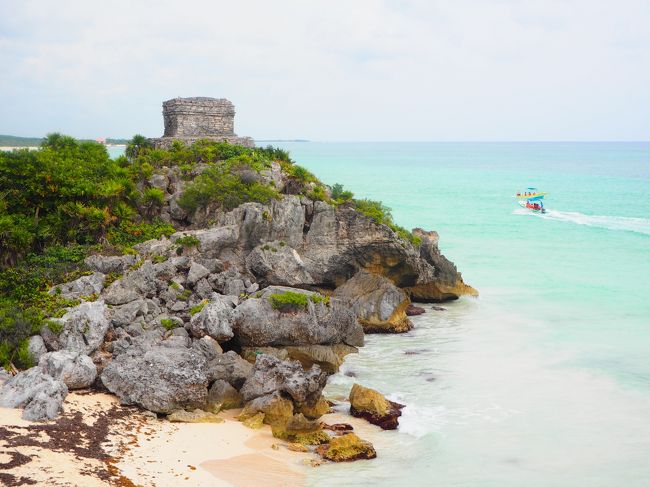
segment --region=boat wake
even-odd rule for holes
[[[528,215],[550,220],[569,222],[575,224],[621,231],[628,231],[646,235],[650,235],[650,219],[642,218],[615,216],[610,216],[588,215],[578,212],[569,212],[547,209],[545,214],[531,212],[525,209],[515,209],[514,214]]]

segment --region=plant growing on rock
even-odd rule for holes
[[[177,239],[175,243],[180,246],[186,248],[199,247],[201,242],[198,238],[192,235],[187,235]]]
[[[282,312],[294,312],[306,309],[309,299],[309,295],[287,291],[286,292],[272,295],[268,298],[271,304],[272,308]]]

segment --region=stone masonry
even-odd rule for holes
[[[175,98],[163,102],[164,132],[163,138],[151,139],[152,143],[157,147],[169,148],[174,140],[179,140],[189,145],[200,139],[206,139],[218,141],[224,141],[253,148],[255,142],[249,137],[238,137],[234,132],[234,122],[235,110],[234,106],[229,100],[204,97],[193,97],[191,98]]]

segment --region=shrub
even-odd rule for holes
[[[272,308],[284,312],[297,311],[305,309],[308,304],[309,297],[304,294],[288,291],[283,293],[271,295],[269,298]]]
[[[313,303],[324,303],[325,305],[329,305],[330,301],[330,297],[328,296],[324,296],[318,293],[311,296],[311,299]]]
[[[192,294],[192,292],[190,289],[186,289],[182,291],[182,292],[178,297],[179,300],[183,301],[187,301]]]
[[[197,314],[202,311],[202,310],[207,303],[207,301],[202,301],[202,302],[190,308],[190,315],[193,316]]]
[[[158,188],[146,188],[143,194],[143,200],[146,205],[155,206],[162,206],[165,200],[165,192]]]
[[[160,320],[161,325],[167,330],[169,331],[178,326],[178,324],[176,320],[168,319],[169,318],[165,318]]]
[[[331,191],[331,198],[337,202],[337,203],[341,203],[346,202],[352,200],[354,195],[351,191],[344,190],[343,185],[337,183],[332,186]]]
[[[199,247],[201,242],[198,238],[192,235],[189,235],[178,238],[175,243],[180,246],[186,248]]]

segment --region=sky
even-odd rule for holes
[[[159,137],[163,131],[161,101],[180,96],[228,97],[236,106],[235,132],[261,139],[303,139],[332,141],[433,140],[650,140],[650,0],[397,0],[182,1],[0,0],[0,134],[39,136],[56,131],[79,137],[130,137],[136,133]]]

